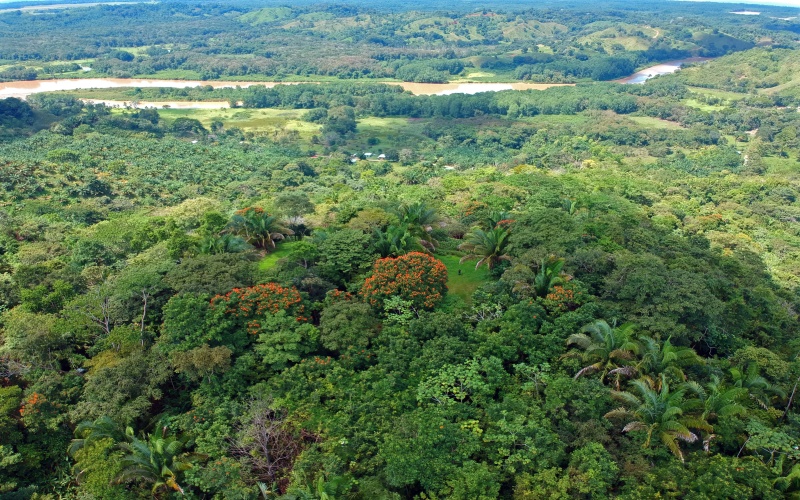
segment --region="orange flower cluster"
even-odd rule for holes
[[[447,291],[446,283],[448,278],[446,267],[442,262],[427,254],[419,252],[412,252],[396,258],[386,257],[375,262],[372,275],[365,282],[361,290],[361,296],[373,306],[380,306],[386,298],[398,296],[413,303],[414,307],[428,309],[434,308],[444,297]]]
[[[551,310],[558,310],[563,311],[574,310],[587,301],[588,297],[585,292],[575,289],[570,282],[565,285],[558,285],[554,286],[551,292],[546,295],[544,306]]]
[[[477,211],[485,209],[487,206],[485,203],[477,201],[471,201],[465,208],[463,214],[465,216],[470,216],[477,212]]]
[[[242,289],[236,288],[223,295],[217,295],[211,299],[211,308],[225,307],[225,313],[247,321],[246,326],[249,333],[257,334],[261,326],[257,318],[262,318],[266,314],[275,314],[282,310],[293,316],[299,321],[308,321],[308,317],[304,316],[305,307],[302,303],[302,297],[295,287],[286,288],[274,283],[266,283]]]
[[[23,416],[27,413],[34,413],[40,411],[35,407],[46,401],[43,395],[34,392],[22,405],[19,411],[21,416]]]
[[[336,301],[340,300],[349,301],[355,297],[350,292],[344,291],[338,289],[334,289],[327,293],[326,298],[330,301]]]
[[[265,212],[263,208],[257,207],[246,207],[244,208],[239,210],[235,212],[236,215],[240,215],[244,216],[250,213],[261,214]]]
[[[313,359],[308,358],[308,359],[305,358],[300,361],[301,364],[307,362],[322,366],[330,365],[334,359],[330,356],[324,357],[315,356]]]
[[[496,225],[498,227],[507,228],[511,226],[515,221],[514,219],[505,219],[498,221]]]

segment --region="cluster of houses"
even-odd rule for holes
[[[363,158],[369,161],[386,161],[386,155],[382,153],[377,156],[376,158],[372,159],[373,153],[369,152],[366,152],[361,155],[356,154],[352,154],[350,160],[353,164]]]

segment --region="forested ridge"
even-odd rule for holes
[[[175,0],[155,3],[133,3],[69,9],[0,11],[0,22],[5,36],[0,39],[0,81],[85,76],[141,76],[188,79],[249,78],[272,80],[334,79],[392,79],[417,82],[441,82],[456,78],[508,78],[545,82],[608,80],[622,77],[649,63],[695,56],[713,57],[758,46],[793,47],[800,26],[792,9],[771,7],[767,16],[736,16],[718,6],[653,4],[643,8],[639,2],[620,1],[602,6],[543,4],[535,8],[511,2],[491,10],[482,5],[427,4],[423,7],[391,3],[319,6],[298,4],[292,7],[271,3],[238,2],[219,4],[212,2],[189,3]]]
[[[0,498],[437,499],[535,499],[609,498],[794,499],[800,492],[798,292],[800,267],[800,146],[794,22],[778,7],[762,16],[708,15],[711,9],[734,10],[728,5],[573,7],[502,11],[350,7],[163,2],[158,4],[97,6],[46,13],[0,13],[0,53],[6,78],[54,76],[56,64],[92,64],[92,73],[140,75],[156,71],[146,65],[181,55],[186,77],[247,75],[275,79],[261,66],[243,73],[214,66],[269,51],[284,75],[322,83],[241,88],[135,88],[73,91],[0,99]],[[720,58],[636,85],[594,81],[612,77],[568,70],[621,59],[629,72],[648,61],[652,27],[684,55],[702,55],[699,33],[735,38],[742,44],[714,45]],[[578,83],[546,89],[418,97],[377,79],[456,79],[477,71],[493,73],[485,79],[533,78]],[[371,46],[400,55],[399,65],[372,58],[372,74],[335,73],[316,65]],[[85,97],[139,101],[227,101],[229,109],[114,108],[84,102]],[[57,46],[41,42],[46,32],[65,35]],[[476,63],[498,48],[497,62],[484,66]],[[682,29],[666,21],[672,16],[686,16]],[[310,40],[326,40],[317,54]]]

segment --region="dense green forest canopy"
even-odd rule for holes
[[[455,7],[433,3],[420,6],[409,4],[330,6],[229,3],[167,1],[38,11],[7,10],[0,13],[0,79],[13,80],[79,76],[90,66],[89,76],[149,76],[208,79],[254,77],[270,79],[351,78],[396,79],[421,82],[434,82],[489,73],[498,78],[528,79],[538,81],[610,80],[624,76],[649,62],[697,56],[712,57],[757,46],[794,46],[800,27],[792,9],[766,8],[765,16],[739,16],[726,6],[653,3],[648,10],[633,2],[547,6],[497,5],[490,10],[467,3]]]
[[[202,2],[143,4],[0,13],[0,69],[6,79],[146,75],[193,78],[304,79],[319,83],[244,88],[130,88],[46,93],[0,100],[0,498],[435,499],[557,499],[612,498],[780,499],[800,496],[800,417],[797,402],[800,377],[800,132],[797,26],[792,9],[758,7],[762,16],[732,15],[737,6],[633,3],[481,6],[471,3],[409,8],[398,3],[329,6]],[[577,85],[535,90],[417,97],[386,80],[577,81]],[[605,82],[649,63],[692,55],[720,56],[636,86]],[[229,109],[110,108],[83,98],[137,101],[226,101]]]

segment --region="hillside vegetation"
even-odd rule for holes
[[[96,74],[184,71],[229,76],[308,78],[320,83],[239,88],[129,88],[46,93],[0,100],[0,499],[415,499],[785,499],[800,493],[800,421],[797,390],[800,377],[800,118],[792,68],[796,58],[791,21],[708,14],[721,6],[682,5],[512,9],[478,11],[383,9],[168,2],[79,8],[58,15],[0,14],[0,50],[38,76],[75,56],[91,60]],[[509,79],[519,72],[578,84],[537,90],[418,97],[376,78],[464,78],[469,71]],[[659,54],[739,51],[636,86],[596,81],[649,60]],[[227,101],[227,109],[145,109],[87,104],[81,97],[142,101]],[[44,34],[65,35],[57,50]],[[371,65],[368,73],[351,72],[360,63]],[[685,16],[681,29],[667,20]]]

